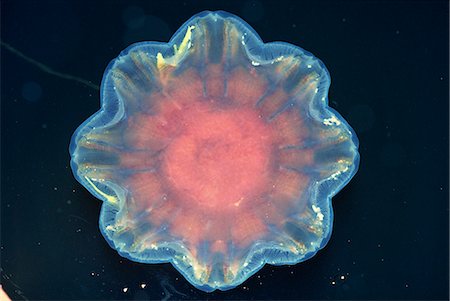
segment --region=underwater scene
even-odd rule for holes
[[[390,299],[440,300],[449,298],[449,23],[448,2],[393,2],[267,1],[101,1],[89,4],[76,1],[2,1],[1,40],[1,300],[219,300]]]

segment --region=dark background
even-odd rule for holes
[[[1,5],[1,41],[1,70],[1,281],[5,291],[14,299],[438,299],[448,299],[449,263],[448,131],[449,121],[448,1],[442,1],[253,1],[30,1],[2,0]],[[361,165],[356,177],[333,199],[335,216],[334,231],[329,244],[313,258],[295,266],[265,267],[242,285],[230,291],[207,294],[194,288],[168,264],[152,265],[134,263],[121,257],[106,244],[97,227],[101,202],[93,197],[73,178],[69,165],[68,143],[73,132],[84,120],[99,109],[99,91],[74,79],[65,79],[48,68],[88,80],[99,86],[106,65],[133,41],[166,41],[191,15],[206,10],[221,9],[238,15],[248,22],[266,42],[278,40],[298,45],[311,52],[325,63],[331,75],[330,105],[339,111],[356,131],[360,141]]]

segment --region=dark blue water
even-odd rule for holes
[[[309,3],[294,1],[111,1],[104,2],[55,1],[5,1],[1,3],[1,223],[1,284],[12,299],[351,299],[448,299],[449,206],[448,175],[449,74],[448,1],[400,2],[351,1],[343,3],[316,1]],[[324,62],[331,74],[330,104],[344,116],[356,131],[360,141],[361,164],[358,174],[333,200],[334,214],[334,230],[329,244],[312,259],[294,266],[266,267],[234,290],[207,294],[195,289],[168,264],[148,265],[131,262],[121,257],[107,245],[98,228],[98,219],[101,203],[91,195],[73,178],[69,165],[68,143],[73,132],[84,120],[99,109],[99,84],[106,65],[133,41],[166,41],[191,16],[205,9],[230,11],[246,20],[266,42],[279,40],[298,45],[314,54]]]

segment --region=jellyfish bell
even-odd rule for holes
[[[93,194],[104,202],[100,216],[100,228],[107,242],[123,256],[135,261],[147,263],[171,262],[193,286],[205,291],[226,290],[235,287],[251,276],[265,264],[295,264],[312,257],[329,239],[332,227],[331,199],[355,174],[359,164],[358,141],[354,132],[341,116],[328,106],[327,94],[330,82],[328,71],[316,57],[300,48],[286,43],[263,43],[251,27],[236,16],[223,12],[203,12],[193,17],[182,26],[167,44],[145,42],[131,45],[112,61],[105,72],[101,89],[101,109],[81,125],[73,135],[70,148],[72,169],[77,180]]]

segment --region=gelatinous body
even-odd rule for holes
[[[100,229],[111,246],[123,256],[135,261],[147,263],[171,262],[195,287],[205,291],[230,289],[243,282],[265,264],[294,264],[310,258],[328,242],[332,227],[331,199],[353,176],[358,167],[357,137],[339,114],[327,106],[327,94],[330,82],[328,72],[320,61],[306,51],[286,43],[264,43],[246,23],[234,16],[223,12],[204,12],[193,17],[182,26],[168,44],[147,42],[132,45],[108,66],[101,87],[101,109],[78,128],[71,141],[72,168],[76,177],[90,192],[103,201],[100,219]]]

